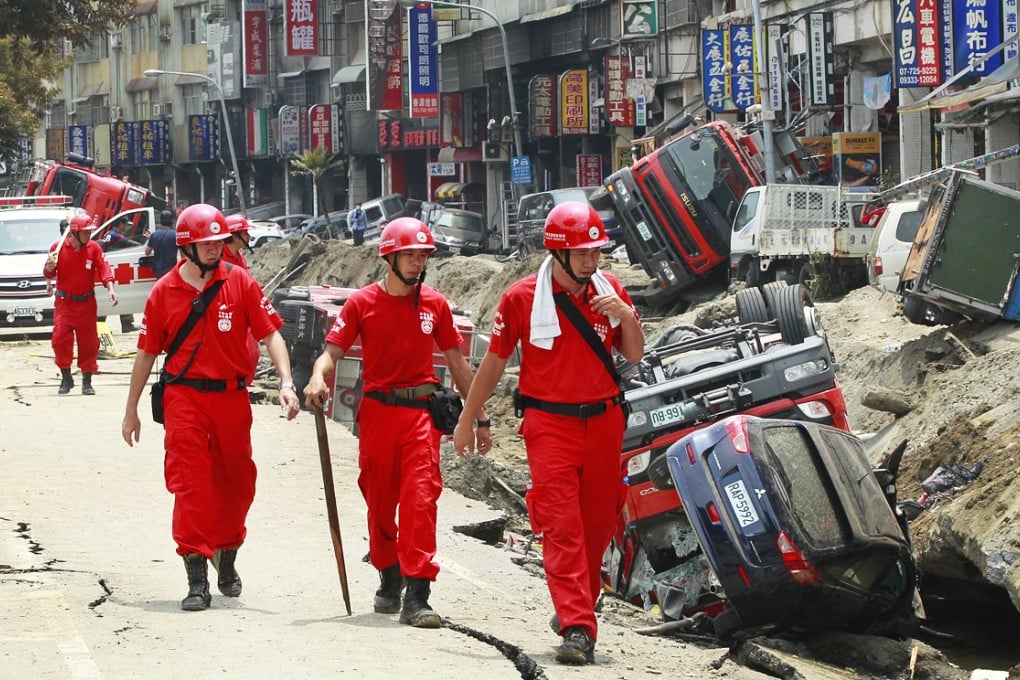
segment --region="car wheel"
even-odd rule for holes
[[[775,296],[775,315],[783,341],[791,345],[800,344],[810,335],[815,334],[821,335],[821,326],[815,314],[813,303],[806,288],[798,284],[779,288]]]
[[[767,307],[761,291],[757,288],[747,288],[736,292],[736,307],[739,323],[743,324],[752,323],[767,323],[770,319]]]
[[[715,635],[721,640],[725,640],[732,636],[732,634],[740,628],[742,623],[738,613],[732,608],[727,608],[713,618],[713,627]]]

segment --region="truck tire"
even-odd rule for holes
[[[962,315],[929,302],[917,297],[909,296],[903,296],[903,314],[910,322],[919,325],[933,326],[942,325],[954,325],[962,319]]]
[[[760,289],[756,288],[747,288],[742,290],[737,291],[735,300],[738,319],[740,324],[755,323],[766,323],[771,320],[765,300]]]
[[[785,280],[776,280],[764,284],[761,288],[764,300],[771,318],[777,318],[777,299],[778,291],[779,291],[789,286]]]
[[[810,262],[804,262],[800,268],[797,278],[797,282],[810,290],[815,278],[815,274],[814,269]]]
[[[675,485],[668,466],[668,457],[665,455],[661,455],[651,461],[646,472],[654,488],[661,491],[675,490]]]
[[[801,344],[809,335],[821,334],[821,328],[814,311],[813,303],[806,288],[798,284],[779,288],[775,296],[775,315],[783,341],[792,345]]]
[[[762,277],[762,273],[754,261],[750,258],[744,258],[740,263],[737,276],[739,280],[744,282],[748,288],[754,288],[760,285]]]

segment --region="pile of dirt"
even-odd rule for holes
[[[888,450],[901,439],[909,440],[900,479],[900,498],[922,498],[921,484],[940,466],[982,464],[979,476],[963,485],[929,494],[925,510],[912,526],[918,559],[926,572],[983,581],[1005,589],[1016,608],[1020,607],[1020,483],[1014,473],[1020,448],[1020,401],[1020,332],[1015,325],[968,323],[951,328],[916,326],[901,317],[894,297],[863,287],[836,301],[817,305],[840,371],[840,379],[855,430],[864,437],[875,436],[875,451]],[[521,500],[528,477],[526,458],[508,396],[517,377],[509,370],[506,383],[489,403],[497,445],[488,457],[461,459],[448,449],[443,454],[443,472],[447,487],[505,510],[511,517],[510,530],[527,531]],[[263,247],[251,257],[253,275],[264,285],[274,279],[282,286],[320,284],[360,287],[380,278],[385,270],[374,246],[353,247],[347,242],[331,241],[296,247],[290,242]],[[486,333],[502,291],[515,280],[538,269],[540,254],[523,261],[500,262],[489,256],[432,258],[427,281],[445,295]],[[687,323],[705,327],[736,321],[732,289],[695,305],[683,314],[645,323],[649,341],[665,328]],[[900,395],[914,409],[900,417],[863,407],[862,400],[877,389]],[[603,262],[628,285],[643,287],[650,281],[637,268]]]

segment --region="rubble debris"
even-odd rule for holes
[[[871,409],[890,413],[897,417],[908,414],[916,408],[908,394],[900,391],[884,388],[878,388],[867,391],[861,398],[861,405]]]

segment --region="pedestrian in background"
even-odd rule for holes
[[[175,216],[170,210],[163,210],[160,214],[158,228],[151,235],[146,246],[145,256],[153,256],[153,263],[152,268],[158,280],[171,270],[176,265],[178,258],[178,251],[176,243],[176,234],[174,230]]]
[[[345,303],[326,340],[326,349],[314,363],[312,376],[304,391],[309,407],[322,407],[330,391],[325,380],[333,375],[336,363],[360,336],[363,341],[362,375],[364,395],[356,415],[359,428],[359,487],[366,502],[370,561],[380,574],[380,587],[375,593],[374,610],[380,613],[398,613],[400,622],[422,628],[439,628],[440,618],[427,602],[440,568],[435,560],[437,504],[442,488],[439,460],[440,433],[427,410],[429,399],[440,385],[434,369],[434,345],[445,355],[451,377],[462,395],[468,393],[473,373],[459,348],[462,338],[455,325],[447,298],[423,283],[428,257],[436,249],[430,232],[421,221],[409,217],[393,220],[381,234],[379,253],[390,266],[384,278],[357,291]],[[488,451],[492,442],[488,428],[479,429],[477,441],[478,451]],[[401,606],[401,588],[406,580],[406,589]]]
[[[95,295],[95,283],[100,283],[105,287],[111,302],[115,307],[118,301],[113,282],[113,275],[100,245],[90,239],[96,227],[92,217],[85,213],[70,217],[67,238],[52,245],[43,272],[47,281],[54,281],[55,294],[52,344],[56,363],[62,376],[58,394],[67,394],[75,385],[70,371],[77,340],[77,364],[82,373],[82,395],[95,395],[91,376],[98,371],[97,357],[100,345],[97,327],[97,303]]]
[[[367,217],[365,211],[362,209],[360,204],[357,204],[354,209],[349,212],[347,218],[347,223],[352,235],[353,245],[358,246],[364,244],[364,236],[367,225]]]
[[[249,331],[263,340],[281,381],[280,406],[291,420],[301,408],[292,380],[286,344],[278,329],[284,324],[255,280],[242,268],[222,263],[223,243],[229,233],[223,214],[213,206],[198,203],[183,210],[177,222],[176,242],[185,258],[181,265],[156,282],[147,300],[122,425],[122,437],[130,446],[139,441],[141,425],[136,409],[156,357],[169,348],[203,292],[215,288],[196,323],[164,366],[165,380],[163,407],[166,488],[174,495],[172,534],[186,568],[189,592],[180,605],[186,611],[204,610],[209,607],[208,559],[218,570],[218,587],[223,596],[239,597],[243,585],[235,567],[237,552],[246,537],[246,517],[255,495],[256,467],[252,459],[251,436],[252,414],[245,376],[250,369],[246,345]]]
[[[521,346],[519,390],[514,405],[524,413],[521,426],[532,480],[526,498],[532,529],[543,538],[543,566],[555,611],[553,626],[563,639],[555,654],[559,663],[582,665],[593,662],[597,625],[594,609],[601,592],[601,564],[624,499],[620,458],[626,419],[622,407],[621,390],[594,343],[600,342],[607,356],[614,348],[629,361],[638,362],[644,353],[643,331],[628,294],[615,276],[597,270],[601,247],[609,242],[598,214],[586,203],[570,202],[554,207],[545,221],[543,243],[550,252],[537,273],[512,284],[503,294],[494,320],[489,348],[479,368],[454,434],[454,447],[462,456],[471,450],[472,422],[496,387],[515,348]],[[564,307],[571,305],[592,339],[590,344]]]

